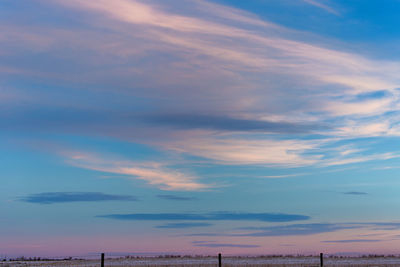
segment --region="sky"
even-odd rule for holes
[[[219,253],[234,255],[340,253],[368,253],[398,254],[400,245],[400,166],[400,31],[399,0],[116,0],[28,0],[24,1],[0,0],[0,257],[33,256],[73,256],[126,253],[215,255]]]

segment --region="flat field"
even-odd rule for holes
[[[217,257],[187,257],[169,258],[147,257],[136,258],[132,257],[124,258],[110,258],[105,260],[105,266],[121,267],[126,266],[151,267],[197,267],[218,266]],[[256,266],[275,267],[302,267],[319,266],[319,257],[304,257],[300,256],[296,257],[266,257],[229,257],[223,258],[222,264],[224,267],[243,266],[251,267]],[[336,257],[334,258],[328,257],[324,259],[324,266],[349,266],[368,267],[400,266],[400,257]],[[100,259],[96,260],[68,260],[46,261],[24,261],[0,262],[1,267],[43,266],[64,267],[68,266],[85,267],[96,267],[100,266]]]

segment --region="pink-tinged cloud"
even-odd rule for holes
[[[292,40],[275,34],[271,37],[265,32],[274,31],[278,26],[265,22],[264,27],[256,32],[205,19],[170,13],[165,11],[158,6],[143,2],[132,0],[103,1],[90,2],[78,0],[68,1],[60,1],[59,4],[91,12],[103,14],[116,21],[127,23],[137,27],[151,27],[147,32],[163,42],[172,44],[228,62],[236,63],[231,68],[251,68],[255,71],[269,71],[283,73],[293,73],[307,76],[320,82],[340,84],[351,87],[356,91],[374,90],[384,88],[395,88],[398,84],[399,80],[395,74],[399,69],[399,65],[391,62],[377,62],[363,57],[359,55],[326,48],[308,42]],[[226,46],[226,39],[219,38],[232,38],[239,41]],[[214,5],[213,9],[226,14],[219,5]],[[237,17],[237,12],[230,11],[231,19]],[[243,22],[244,15],[240,15],[237,22]],[[253,25],[256,18],[247,16]],[[285,34],[285,29],[281,27],[281,32]],[[258,20],[261,25],[263,20]]]
[[[167,149],[174,150],[178,152],[183,152],[210,159],[217,162],[225,164],[251,164],[272,165],[297,166],[310,165],[316,163],[321,156],[317,155],[311,156],[303,156],[302,153],[308,150],[315,148],[318,144],[314,142],[285,140],[246,140],[212,137],[205,139],[199,139],[176,141],[169,142],[166,146]]]
[[[203,190],[208,188],[211,186],[197,182],[199,178],[193,175],[170,169],[159,163],[155,162],[135,162],[123,160],[117,160],[110,157],[106,157],[89,153],[75,152],[61,152],[61,154],[67,157],[67,162],[77,167],[104,172],[122,175],[136,179],[140,179],[145,181],[149,184],[164,190],[190,191]]]
[[[31,90],[26,90],[26,94],[36,99],[36,105],[46,106],[44,113],[38,112],[40,119],[28,117],[36,110],[25,110],[5,119],[21,127],[27,121],[40,122],[40,130],[93,134],[146,144],[162,149],[201,157],[225,164],[250,164],[292,166],[307,166],[322,163],[325,151],[322,147],[343,139],[370,136],[395,136],[399,134],[397,117],[389,114],[384,120],[379,116],[399,110],[398,95],[400,64],[394,61],[373,59],[343,47],[314,42],[307,34],[289,29],[261,19],[249,13],[204,1],[194,1],[189,13],[185,8],[171,10],[162,1],[106,0],[92,1],[71,0],[67,1],[43,1],[50,6],[62,7],[67,12],[86,14],[75,21],[82,27],[71,30],[49,26],[24,28],[10,25],[2,26],[6,35],[12,39],[8,44],[18,41],[21,45],[8,52],[18,54],[24,51],[23,47],[30,45],[37,51],[46,51],[55,62],[47,66],[31,67],[17,66],[5,68],[3,74],[8,77],[7,71],[12,70],[22,76],[46,78],[52,81],[51,86],[60,82],[79,86],[66,103],[52,90],[45,90],[40,98]],[[228,117],[236,120],[289,122],[295,124],[310,123],[316,126],[330,120],[333,127],[316,133],[325,135],[325,140],[303,140],[297,135],[286,136],[284,140],[266,135],[256,140],[250,131],[243,131],[239,138],[236,129],[223,129],[224,139],[220,138],[219,129],[178,129],[172,125],[135,125],[132,118],[138,113],[155,112],[163,114],[168,112],[179,114],[211,114],[215,117]],[[134,174],[160,184],[167,180],[176,187],[175,178],[160,174],[158,170],[138,169],[130,166],[113,170]],[[385,89],[391,97],[356,99],[361,94]],[[83,124],[79,119],[86,116],[66,115],[60,113],[73,108],[86,115],[92,111],[95,115]],[[101,94],[103,99],[89,103],[84,99],[92,97],[93,93]],[[61,114],[60,118],[46,120],[42,113]],[[48,112],[47,108],[59,105],[62,109]],[[340,155],[335,162],[351,162]],[[99,117],[107,120],[113,127],[99,121]],[[68,62],[68,68],[57,68]],[[179,180],[183,179],[179,174],[172,174]],[[321,151],[310,156],[309,151]],[[27,114],[26,121],[20,113]],[[118,110],[112,104],[114,100]]]

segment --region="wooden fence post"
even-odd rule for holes
[[[323,267],[323,253],[320,253],[320,266]]]
[[[104,253],[101,253],[101,267],[104,267]]]
[[[217,266],[222,267],[222,262],[221,253],[219,253],[218,256],[218,261],[219,265]]]

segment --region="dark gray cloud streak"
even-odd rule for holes
[[[347,240],[334,240],[322,241],[320,242],[327,243],[363,243],[380,242],[384,240],[376,239],[349,239]]]
[[[135,201],[139,200],[134,196],[122,195],[116,195],[106,194],[98,192],[45,192],[43,193],[33,194],[23,197],[19,198],[20,201],[29,202],[29,203],[46,204],[62,203],[71,202],[88,202],[111,201]]]
[[[332,232],[345,229],[350,229],[357,228],[357,226],[353,225],[340,224],[320,223],[313,223],[311,224],[296,224],[280,226],[260,227],[249,227],[239,228],[240,230],[244,230],[257,231],[249,233],[241,234],[237,234],[240,236],[252,236],[256,237],[261,236],[279,236],[302,235],[309,235],[321,233]]]
[[[400,230],[400,223],[394,222],[380,222],[376,223],[365,223],[365,225],[370,225],[374,227],[373,231],[374,230]]]
[[[101,129],[106,132],[103,126],[105,124],[122,129],[128,129],[133,125],[136,127],[146,128],[146,126],[157,127],[168,127],[172,129],[180,129],[184,130],[197,129],[203,129],[223,131],[260,132],[287,134],[308,134],[316,131],[329,129],[328,125],[316,124],[305,124],[289,122],[280,122],[261,120],[236,118],[228,116],[222,115],[184,114],[156,114],[148,115],[127,110],[124,112],[112,112],[101,110],[89,109],[50,107],[28,107],[22,109],[8,108],[6,113],[0,115],[2,122],[0,129],[11,130],[35,130],[39,131],[48,130],[67,130],[79,132],[96,131]]]
[[[352,223],[341,223],[337,224],[333,223],[321,223],[299,224],[283,225],[279,226],[253,227],[244,227],[238,228],[235,230],[246,231],[246,230],[250,232],[246,233],[228,233],[224,234],[208,232],[190,234],[186,236],[248,236],[255,237],[278,236],[292,236],[311,235],[315,234],[332,232],[349,229],[358,229],[371,228],[375,231],[385,230],[392,231],[396,231],[400,229],[400,223],[394,222],[382,222],[360,223],[350,222]]]
[[[189,201],[197,199],[193,197],[188,197],[173,195],[157,195],[158,198],[167,200],[182,201]]]
[[[368,195],[368,193],[366,192],[354,191],[351,191],[347,192],[343,192],[343,194],[350,195]]]
[[[160,228],[173,229],[173,228],[178,229],[192,228],[201,227],[206,227],[211,226],[214,224],[206,223],[169,223],[167,224],[156,226],[156,228]]]
[[[373,230],[396,230],[400,229],[400,223],[370,222],[372,223],[341,223],[337,224],[331,223],[323,223],[301,224],[296,224],[280,226],[262,227],[250,227],[238,228],[241,230],[246,230],[255,231],[255,232],[244,234],[240,235],[247,236],[279,236],[302,235],[310,235],[314,234],[332,232],[341,230],[352,229],[358,229],[368,227],[373,227]]]
[[[305,133],[309,133],[316,130],[327,129],[327,127],[325,126],[313,124],[303,124],[287,122],[277,122],[260,120],[244,119],[234,118],[226,116],[207,115],[195,114],[161,114],[159,115],[151,115],[143,117],[143,121],[155,125],[171,126],[172,127],[184,129],[206,129],[228,131],[255,131],[275,133],[294,134]]]
[[[286,222],[302,220],[307,220],[311,218],[309,216],[293,214],[271,213],[241,213],[219,212],[212,213],[197,214],[191,213],[148,213],[126,214],[119,214],[99,215],[95,217],[114,219],[117,220],[131,220],[146,221],[144,220],[153,221],[168,221],[166,220],[175,221],[242,221],[253,221],[276,222]]]

